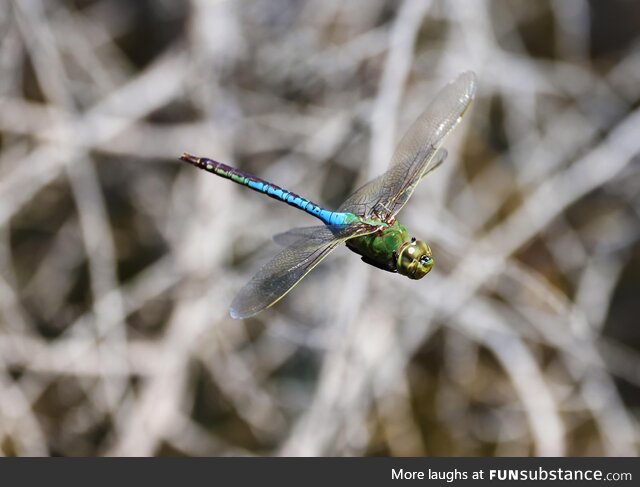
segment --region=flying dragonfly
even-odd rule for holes
[[[237,294],[230,307],[230,316],[235,319],[243,319],[254,315],[278,302],[303,278],[340,244],[344,243],[366,263],[389,272],[395,272],[413,279],[422,279],[435,264],[429,244],[412,236],[395,217],[408,201],[421,179],[442,164],[448,153],[441,145],[445,137],[454,129],[468,109],[475,95],[477,84],[475,74],[468,70],[446,85],[412,125],[397,146],[388,171],[360,187],[335,211],[324,208],[299,195],[259,178],[214,160],[185,153],[179,158],[183,161],[300,209],[321,220],[323,225],[292,229],[273,238],[286,247],[259,270]]]

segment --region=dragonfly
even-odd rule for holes
[[[182,153],[181,160],[306,212],[322,221],[322,225],[296,228],[275,236],[274,240],[285,247],[275,257],[259,269],[235,297],[230,307],[230,316],[235,319],[246,319],[275,304],[336,248],[343,243],[351,250],[360,255],[362,261],[380,269],[416,280],[425,276],[433,267],[434,261],[431,249],[426,242],[413,237],[395,217],[405,205],[422,179],[443,163],[447,156],[447,150],[441,147],[443,140],[458,124],[474,99],[477,83],[475,74],[467,70],[445,86],[410,127],[397,146],[388,169],[385,173],[366,183],[349,196],[336,211],[331,211],[279,186],[212,159]]]

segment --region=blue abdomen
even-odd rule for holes
[[[340,225],[348,223],[352,218],[351,213],[334,212],[321,207],[307,199],[270,183],[258,180],[249,180],[246,185],[257,191],[259,191],[275,199],[277,199],[302,210],[318,218],[328,225]]]
[[[214,160],[202,157],[197,157],[186,153],[181,156],[181,159],[202,169],[243,185],[300,209],[318,218],[328,225],[340,225],[349,223],[359,218],[350,213],[333,212],[321,207],[307,199],[286,190],[278,186],[234,168]]]

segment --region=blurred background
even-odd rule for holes
[[[632,1],[308,0],[208,1],[4,0],[0,17],[0,453],[7,455],[637,455],[639,445],[640,383],[640,3]],[[443,167],[424,180],[399,218],[413,234],[431,243],[437,267],[420,282],[374,269],[341,246],[280,303],[251,319],[233,322],[227,313],[232,297],[259,267],[278,251],[270,236],[293,227],[317,224],[310,216],[177,161],[183,151],[214,157],[335,209],[360,184],[384,171],[399,137],[444,84],[466,69],[477,72],[479,89],[474,105],[445,145],[450,155]]]

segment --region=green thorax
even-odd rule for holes
[[[364,260],[373,265],[394,272],[396,271],[396,265],[397,253],[402,245],[410,239],[407,229],[396,220],[394,223],[374,233],[354,238],[347,241],[347,246],[353,251],[363,256]]]

